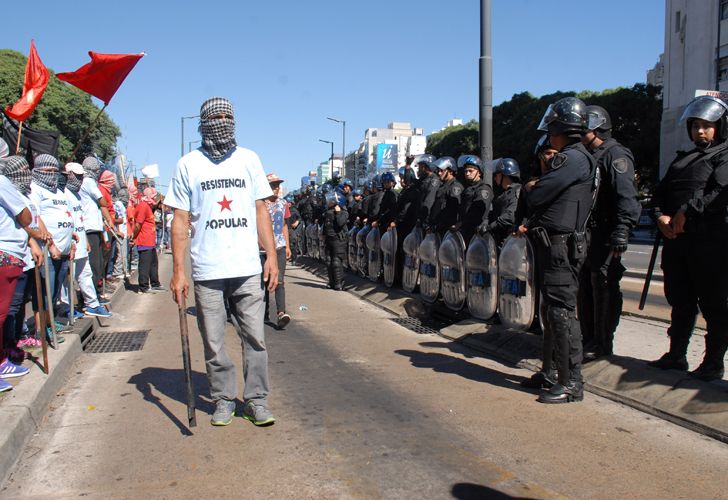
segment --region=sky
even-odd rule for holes
[[[367,128],[385,127],[393,121],[408,122],[430,134],[455,117],[467,121],[478,117],[478,62],[480,54],[480,2],[476,0],[375,0],[353,2],[346,0],[193,1],[181,0],[126,0],[122,2],[35,0],[31,14],[23,1],[4,5],[0,45],[27,55],[32,38],[45,65],[56,72],[73,71],[89,61],[88,50],[104,53],[147,53],[127,78],[109,104],[106,112],[123,131],[117,146],[137,170],[152,162],[160,166],[158,185],[167,186],[181,152],[181,116],[198,115],[201,102],[212,96],[228,97],[235,106],[237,143],[258,152],[265,170],[288,180],[283,186],[296,189],[302,176],[330,156],[330,147],[318,139],[334,141],[335,154],[342,151],[342,126],[325,118],[331,117],[346,121],[346,153],[358,147]],[[536,97],[557,91],[596,91],[643,82],[664,49],[665,0],[613,0],[605,3],[576,0],[492,0],[493,105],[526,90]],[[191,141],[198,141],[197,119],[185,120],[185,153]]]

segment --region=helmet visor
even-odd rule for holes
[[[597,113],[591,112],[587,112],[587,130],[593,131],[598,129],[603,126],[606,122],[606,117],[603,116]]]
[[[537,128],[538,131],[548,132],[548,125],[558,118],[558,114],[554,108],[553,105],[549,105],[540,122]]]
[[[728,111],[728,107],[720,100],[711,96],[702,96],[695,99],[688,104],[680,120],[682,122],[692,118],[696,118],[710,122],[716,122]]]

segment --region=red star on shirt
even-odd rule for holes
[[[67,210],[65,213],[66,213],[69,218],[73,216],[72,215],[71,212]]]
[[[233,200],[227,200],[226,196],[224,195],[222,201],[216,202],[221,205],[221,213],[224,209],[228,209],[230,211],[231,211],[230,204],[231,204]]]

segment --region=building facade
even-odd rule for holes
[[[665,19],[665,40],[663,86],[663,111],[661,127],[660,162],[660,175],[663,175],[677,150],[693,148],[684,126],[679,120],[687,104],[694,97],[697,90],[707,90],[728,91],[728,0],[666,0]]]

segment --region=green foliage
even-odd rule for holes
[[[515,158],[527,173],[533,164],[533,150],[542,133],[536,129],[548,105],[563,97],[576,95],[588,104],[600,105],[610,112],[613,125],[613,137],[630,149],[634,153],[641,186],[649,188],[657,182],[659,169],[659,145],[662,104],[659,87],[637,84],[630,88],[607,89],[601,92],[558,92],[537,98],[527,92],[516,94],[510,99],[493,108],[493,158],[508,157]],[[462,154],[479,154],[478,142],[479,124],[473,120],[464,125],[451,127],[431,135],[428,139],[427,152],[437,156],[458,156]]]
[[[60,162],[70,161],[69,157],[77,143],[99,112],[99,108],[92,102],[90,95],[57,79],[54,72],[49,67],[50,77],[49,82],[42,99],[25,124],[30,127],[41,130],[56,130],[60,132],[58,155]],[[26,57],[16,51],[8,50],[0,50],[0,104],[3,108],[16,102],[21,97],[26,63]],[[75,161],[82,161],[89,153],[94,152],[105,162],[114,156],[117,138],[122,134],[120,130],[104,111],[100,117],[94,129],[81,146],[75,157]]]

